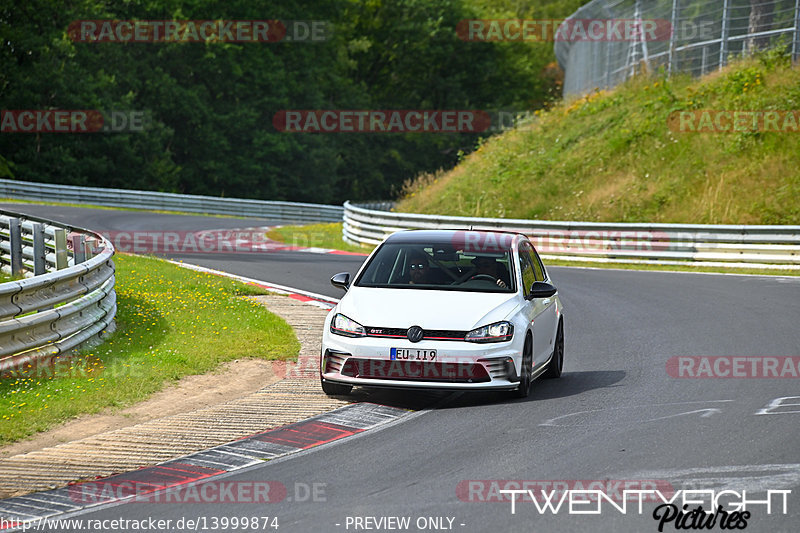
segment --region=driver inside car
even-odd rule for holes
[[[494,258],[477,256],[472,261],[472,263],[476,269],[472,277],[483,275],[487,275],[495,279],[498,286],[502,288],[508,288],[508,282],[503,278],[507,278],[507,274],[500,264]]]
[[[429,263],[427,253],[417,251],[409,253],[408,264],[408,270],[406,278],[406,282],[409,284],[425,284],[430,283]]]

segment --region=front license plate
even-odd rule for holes
[[[424,361],[434,361],[436,358],[436,350],[426,349],[413,349],[391,348],[390,355],[390,360],[401,360]]]

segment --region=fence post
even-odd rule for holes
[[[794,34],[792,48],[792,61],[797,62],[800,57],[800,0],[796,0],[795,6],[794,21]]]
[[[721,70],[725,64],[727,53],[727,43],[729,28],[729,0],[723,0],[723,7],[722,20],[720,44],[720,48],[719,69]]]
[[[678,0],[673,0],[672,6],[671,25],[671,31],[668,55],[668,67],[667,71],[669,76],[672,72],[674,57],[674,51],[676,44],[676,29],[678,17]]]
[[[21,226],[20,219],[12,217],[9,221],[10,247],[10,258],[12,275],[16,276],[22,274],[22,249]]]
[[[76,235],[72,235],[71,238],[73,254],[73,263],[77,265],[84,262],[86,259],[84,244],[85,246],[85,237],[81,234]]]
[[[702,76],[706,74],[707,62],[707,54],[708,46],[703,46],[701,52],[701,68],[700,75]]]
[[[56,269],[59,270],[67,268],[68,266],[67,241],[66,230],[62,228],[56,228],[54,231],[55,253],[55,257]]]
[[[42,223],[33,223],[32,226],[33,250],[33,259],[34,275],[38,275],[46,273],[45,238],[44,229]]]
[[[644,60],[647,71],[650,72],[649,50],[646,37],[642,29],[642,12],[640,2],[640,0],[636,0],[636,15],[635,17],[639,27],[637,35],[637,40],[640,45],[643,60]]]

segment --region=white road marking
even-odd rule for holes
[[[608,425],[608,420],[596,418],[591,421],[587,421],[580,423],[561,424],[556,422],[570,417],[574,417],[586,414],[622,410],[634,410],[641,411],[645,409],[669,406],[697,404],[722,403],[734,402],[734,400],[705,400],[701,401],[671,402],[656,404],[628,406],[622,406],[599,409],[580,411],[552,418],[538,425],[541,426],[564,426],[587,425]],[[707,418],[722,411],[715,408],[706,408],[693,411],[652,418],[646,418],[635,420],[627,420],[630,422],[648,422],[687,414],[704,413],[701,417]]]

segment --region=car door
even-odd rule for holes
[[[534,369],[545,363],[549,357],[552,349],[550,345],[550,333],[548,329],[549,320],[547,320],[546,313],[548,306],[552,302],[545,302],[545,299],[526,300],[524,313],[533,332],[533,351]],[[533,250],[531,245],[524,240],[520,245],[518,250],[520,271],[523,285],[523,295],[528,296],[533,282],[537,281],[535,263],[532,254]]]
[[[553,350],[554,346],[557,325],[558,313],[555,295],[548,298],[540,299],[543,310],[538,318],[548,342],[547,341],[545,360],[549,357]],[[528,242],[530,255],[533,263],[534,271],[536,281],[549,281],[543,265],[535,249]]]

